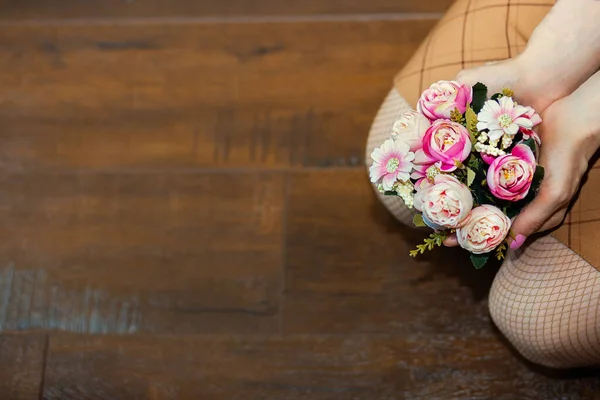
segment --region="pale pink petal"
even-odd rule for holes
[[[514,120],[515,119],[523,115],[527,114],[528,110],[528,107],[526,107],[518,105],[518,106],[515,107],[511,114]]]
[[[530,116],[530,119],[534,126],[535,126],[541,123],[542,121],[540,115],[534,112],[532,116]]]
[[[495,117],[493,113],[484,109],[484,110],[481,111],[477,116],[478,121],[483,122],[489,122],[495,119]]]
[[[414,169],[410,176],[411,178],[417,180],[425,177],[426,176],[426,172]]]
[[[376,165],[378,164],[371,166],[369,170],[370,174],[371,182],[375,183],[379,181],[387,172],[387,171],[384,165]]]
[[[536,163],[535,156],[533,152],[530,147],[524,144],[519,144],[515,146],[511,152],[511,154],[524,160],[533,165]]]
[[[530,129],[533,127],[533,123],[530,119],[522,117],[518,117],[514,122],[520,126],[525,128]]]
[[[396,177],[395,174],[389,174],[384,176],[382,181],[383,187],[386,190],[391,190],[393,186],[393,185],[396,181]]]
[[[375,162],[382,163],[384,162],[385,155],[384,154],[380,148],[377,148],[372,152],[371,157]]]
[[[410,152],[410,147],[407,143],[400,141],[396,142],[395,143],[395,149],[403,156],[408,153]]]
[[[488,133],[488,137],[492,140],[498,140],[504,135],[504,131],[501,129],[493,129],[495,130],[490,130]]]
[[[416,154],[415,155],[414,162],[420,164],[430,164],[434,162],[434,159],[431,158],[426,155],[422,149],[421,149],[414,153]]]
[[[506,130],[507,133],[511,135],[515,135],[518,133],[519,127],[517,124],[513,122]]]
[[[501,104],[498,104],[498,102],[491,100],[488,101],[484,104],[487,105],[493,114],[493,115],[497,115],[496,116],[501,114],[504,108],[505,107],[501,107]]]
[[[510,112],[514,107],[514,103],[511,97],[504,96],[499,98],[499,107],[501,108],[502,112],[503,113]]]
[[[486,122],[484,122],[480,121],[479,123],[478,121],[476,128],[477,126],[478,131],[481,131],[485,129],[488,129],[488,126]]]
[[[407,172],[398,171],[397,178],[400,180],[404,181],[408,181],[410,178],[410,174]]]

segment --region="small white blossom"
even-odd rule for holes
[[[440,174],[440,169],[435,165],[431,165],[433,166],[428,167],[426,171],[426,177],[427,177],[429,181],[433,182],[436,176]]]
[[[488,136],[486,132],[482,132],[478,135],[480,136],[476,139],[481,143],[485,143],[488,139]]]
[[[409,209],[413,208],[414,204],[414,185],[409,181],[399,181],[394,185],[394,189],[400,198],[401,197],[405,204]]]
[[[502,150],[492,146],[479,143],[475,143],[475,150],[481,153],[485,153],[494,156],[501,156],[506,154],[506,152]]]
[[[506,149],[511,146],[511,145],[513,142],[513,136],[509,135],[504,135],[502,139],[502,149]]]

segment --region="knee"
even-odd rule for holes
[[[504,266],[497,275],[490,291],[489,304],[490,315],[496,326],[520,354],[533,363],[552,368],[569,368],[579,366],[580,360],[573,359],[571,351],[565,344],[565,339],[569,333],[560,322],[557,323],[556,307],[552,307],[547,295],[536,295],[541,289],[534,287],[535,281],[522,280],[507,272]]]

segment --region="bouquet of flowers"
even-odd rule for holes
[[[507,246],[506,240],[510,232],[511,221],[536,195],[544,174],[543,168],[536,162],[541,140],[533,129],[542,120],[533,108],[518,104],[509,88],[488,98],[487,87],[481,83],[470,86],[451,81],[441,81],[431,85],[420,97],[416,111],[405,112],[393,125],[389,139],[373,151],[370,179],[384,195],[399,196],[407,206],[418,211],[413,221],[417,227],[430,227],[435,231],[409,255],[415,256],[440,245],[449,234],[455,233],[460,246],[471,253],[471,260],[476,268],[481,268],[491,255],[503,260]]]

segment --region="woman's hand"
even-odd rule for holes
[[[570,203],[577,191],[591,159],[600,146],[600,113],[596,110],[600,109],[600,72],[597,72],[572,94],[554,102],[542,111],[542,121],[539,132],[542,142],[541,152],[539,162],[545,169],[545,176],[537,196],[515,219],[512,226],[513,237],[509,238],[511,248],[518,249],[531,234],[548,230],[557,226],[563,221]],[[448,246],[454,246],[458,244],[455,237],[451,236],[444,242]]]
[[[540,163],[545,167],[546,175],[537,198],[513,222],[514,240],[510,241],[512,249],[520,247],[528,236],[537,231],[549,229],[558,225],[563,220],[569,203],[576,192],[590,160],[599,145],[600,123],[597,110],[600,106],[600,77],[597,72],[600,65],[600,33],[597,22],[600,18],[600,0],[563,0],[557,2],[532,35],[523,53],[514,58],[494,64],[463,71],[458,75],[457,80],[470,85],[481,82],[487,85],[490,93],[495,93],[506,87],[514,90],[516,99],[521,103],[532,107],[543,116],[539,132],[543,142]],[[455,237],[451,236],[444,243],[450,247],[458,244]]]
[[[545,176],[537,196],[514,220],[512,227],[514,237],[510,244],[513,249],[519,248],[528,236],[534,233],[549,230],[561,224],[566,214],[568,207],[577,191],[591,159],[600,146],[600,118],[597,111],[600,106],[600,72],[598,72],[572,94],[551,104],[542,114],[542,122],[539,133],[542,140],[541,154],[539,162],[545,169]]]

